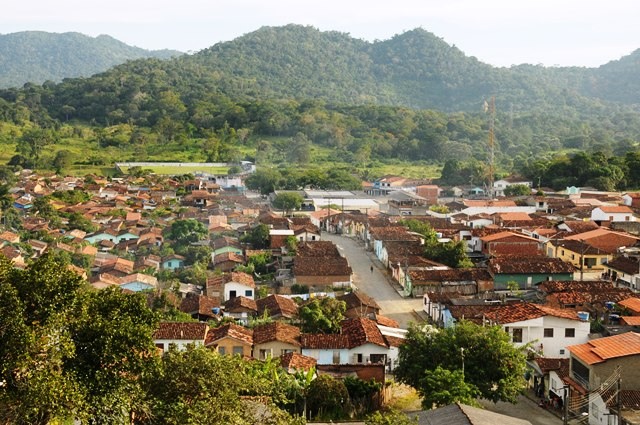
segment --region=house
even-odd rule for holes
[[[292,299],[275,294],[271,294],[266,297],[258,299],[256,302],[257,308],[257,315],[261,316],[266,313],[271,319],[292,319],[298,316],[298,305]]]
[[[173,254],[163,258],[161,264],[161,268],[164,270],[175,270],[183,267],[185,262],[185,257],[175,254]]]
[[[435,292],[466,295],[472,295],[493,290],[494,287],[492,275],[484,268],[466,268],[464,269],[431,270],[409,269],[405,287],[405,293],[411,294],[415,297],[419,297],[429,292]]]
[[[619,301],[618,304],[628,310],[632,316],[640,316],[640,298],[632,297]]]
[[[517,346],[530,346],[532,350],[545,357],[568,358],[570,353],[566,350],[568,345],[581,344],[589,341],[590,324],[588,320],[584,320],[579,317],[576,311],[559,309],[530,303],[515,303],[495,307],[485,314],[486,319],[496,323],[503,327],[506,332],[510,334],[512,342]]]
[[[203,345],[210,327],[206,323],[194,322],[160,322],[157,329],[153,334],[153,338],[155,346],[164,352],[174,347],[179,350],[184,350],[190,344],[199,345]]]
[[[625,222],[636,221],[637,219],[629,206],[606,206],[604,205],[599,207],[594,208],[591,213],[591,219],[598,224],[605,222]]]
[[[607,402],[612,395],[610,390],[617,384],[622,391],[636,391],[640,389],[640,369],[638,365],[640,361],[640,333],[628,332],[621,334],[592,340],[586,343],[567,347],[570,353],[570,376],[565,382],[571,386],[571,401],[568,408],[575,414],[588,413],[590,424],[608,423],[608,418],[612,413],[613,408]],[[623,373],[625,378],[620,379]]]
[[[207,295],[214,297],[220,297],[223,302],[238,296],[243,296],[247,298],[254,299],[255,293],[255,283],[252,276],[243,272],[231,272],[219,276],[211,277],[207,279],[206,287]]]
[[[508,283],[513,282],[517,283],[519,289],[533,289],[535,284],[541,282],[549,280],[572,280],[575,269],[573,265],[567,263],[558,258],[534,257],[498,257],[490,260],[488,269],[493,279],[495,290],[505,290],[510,289]]]
[[[535,357],[534,359],[527,362],[533,372],[533,390],[536,396],[542,398],[553,394],[560,399],[564,398],[566,389],[564,381],[569,377],[569,357],[563,358]]]
[[[233,270],[238,266],[244,264],[245,260],[242,254],[237,254],[233,252],[226,252],[221,254],[213,256],[212,253],[212,265],[215,270],[219,270],[223,272],[229,272]]]
[[[619,286],[627,287],[636,292],[640,291],[640,257],[623,256],[617,257],[603,265],[604,275],[609,278]]]
[[[221,309],[221,304],[219,298],[208,297],[203,295],[190,294],[183,298],[180,304],[179,310],[190,315],[193,318],[199,321],[205,322],[213,319],[219,316]]]
[[[622,248],[635,246],[640,240],[640,239],[632,235],[620,232],[615,232],[605,228],[598,228],[598,229],[577,234],[564,236],[564,239],[553,239],[546,243],[545,248],[547,256],[561,259],[572,264],[581,272],[582,276],[586,274],[595,279],[605,272],[605,264],[612,260]]]
[[[220,354],[239,355],[245,357],[251,357],[252,353],[253,339],[253,334],[252,330],[246,328],[235,324],[231,323],[215,328],[209,330],[206,337],[205,346],[214,349]]]
[[[522,185],[526,186],[530,188],[532,187],[532,183],[523,178],[515,176],[511,176],[505,178],[494,181],[493,185],[493,189],[494,195],[500,197],[505,196],[504,192],[507,187],[515,185]]]
[[[322,241],[302,243],[298,245],[296,255],[293,260],[293,265],[292,270],[296,284],[321,288],[333,286],[347,287],[351,285],[351,280],[352,270],[346,258],[342,257],[337,248],[332,242]]]
[[[627,193],[622,196],[622,198],[624,205],[635,208],[640,208],[640,192],[635,192],[631,193]]]
[[[417,185],[416,188],[416,194],[425,199],[428,205],[436,205],[441,191],[443,191],[436,185]]]
[[[431,410],[408,414],[410,418],[416,418],[416,425],[520,425],[531,425],[530,421],[492,412],[487,410],[459,403],[455,403],[447,406],[441,407]]]
[[[301,349],[300,338],[300,330],[298,327],[286,324],[278,321],[275,321],[270,323],[257,326],[253,329],[253,339],[254,347],[253,354],[255,358],[262,360],[273,357],[280,357],[289,353],[296,353],[300,354]]]
[[[212,254],[212,258],[215,258],[216,255],[218,255],[231,252],[239,256],[243,255],[243,251],[242,247],[240,243],[237,239],[231,238],[227,236],[222,236],[213,240],[212,244],[213,246]]]
[[[302,256],[296,256],[294,259],[294,264],[292,269],[296,284],[319,288],[334,287],[351,287],[351,280],[352,270],[348,263],[347,259],[342,257],[323,257],[317,258]]]
[[[120,278],[119,288],[129,290],[135,292],[146,291],[144,290],[156,289],[158,281],[156,277],[140,273],[134,273]]]
[[[490,234],[480,238],[482,248],[481,252],[487,257],[506,256],[538,256],[545,255],[541,244],[537,239],[509,231],[506,231],[498,233]]]
[[[352,364],[375,363],[395,365],[397,359],[390,356],[390,346],[375,322],[366,318],[353,318],[342,321],[342,334],[301,334],[302,354],[316,359],[318,365],[329,364]]]
[[[240,296],[234,297],[227,300],[224,305],[223,316],[233,318],[236,322],[245,326],[248,325],[250,319],[256,316],[257,308],[256,301],[251,298]]]
[[[370,297],[362,291],[352,291],[337,297],[337,300],[345,302],[346,306],[346,310],[344,316],[348,318],[368,317],[379,314],[380,310],[380,307],[374,299]]]

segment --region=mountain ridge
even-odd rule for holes
[[[44,31],[24,31],[0,35],[0,88],[19,87],[27,83],[41,84],[47,81],[59,82],[66,78],[88,77],[130,60],[150,57],[166,59],[183,53],[166,49],[152,51],[129,45],[116,39],[109,35],[103,34],[93,37],[76,32],[53,33]]]

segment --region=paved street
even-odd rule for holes
[[[377,301],[381,308],[381,314],[398,321],[402,328],[407,328],[410,322],[415,322],[419,319],[412,311],[422,309],[422,299],[404,298],[390,285],[380,262],[372,255],[365,252],[363,245],[358,243],[355,239],[324,232],[321,239],[334,242],[340,251],[347,259],[353,270],[353,284]],[[373,272],[369,271],[372,264],[374,268]]]

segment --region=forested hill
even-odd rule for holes
[[[128,60],[151,57],[158,58],[168,58],[182,53],[168,50],[151,51],[128,45],[104,34],[94,38],[78,33],[52,33],[37,31],[29,31],[0,35],[0,88],[19,87],[28,82],[40,84],[48,80],[57,82],[70,77],[88,77],[99,72],[103,72],[112,67]]]
[[[597,68],[567,67],[546,67],[526,65],[509,68],[499,68],[486,64],[450,45],[435,35],[422,29],[411,30],[387,40],[370,43],[336,32],[321,32],[311,27],[289,25],[282,27],[265,27],[229,42],[217,44],[190,59],[238,83],[225,89],[236,95],[256,94],[280,97],[321,98],[330,102],[357,104],[370,102],[449,111],[477,111],[488,96],[495,95],[513,111],[570,107],[581,109],[601,108],[600,101],[633,104],[640,103],[640,82],[636,77],[640,71],[640,51]]]

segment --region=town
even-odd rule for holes
[[[276,191],[265,197],[247,187],[247,179],[256,169],[247,163],[237,175],[190,174],[163,175],[137,171],[117,177],[39,175],[24,169],[15,175],[3,202],[2,252],[16,268],[23,269],[42,256],[54,254],[67,259],[68,267],[96,290],[118,288],[124,293],[146,293],[150,305],[161,299],[180,319],[160,321],[153,337],[158,352],[183,349],[192,344],[229,355],[262,360],[277,359],[287,371],[339,377],[353,376],[383,384],[394,375],[408,328],[426,323],[441,329],[453,328],[462,321],[501,326],[515,347],[524,347],[527,356],[526,393],[563,419],[588,417],[589,423],[612,423],[610,417],[636,424],[640,400],[640,377],[637,366],[640,356],[640,220],[640,193],[605,192],[586,187],[552,191],[514,175],[495,181],[492,189],[471,186],[440,187],[429,181],[390,175],[362,184],[362,191]],[[384,406],[388,391],[380,388],[373,408]]]

